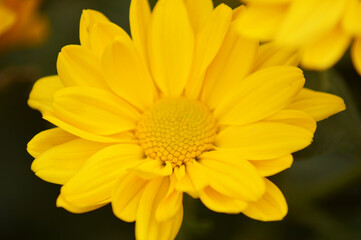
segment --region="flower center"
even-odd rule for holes
[[[212,141],[213,143],[216,133],[216,124],[209,110],[204,105],[199,102],[182,98],[175,99],[164,99],[157,102],[150,111],[146,112],[138,124],[136,131],[136,135],[140,141],[141,146],[143,147],[147,156],[152,159],[157,159],[170,162],[173,167],[180,166],[187,162],[192,160],[198,156],[203,152],[213,148]]]

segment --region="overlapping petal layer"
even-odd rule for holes
[[[237,22],[238,30],[243,34],[250,37],[264,41],[273,41],[277,44],[286,48],[292,48],[297,50],[303,67],[307,69],[316,70],[324,70],[333,66],[344,54],[350,45],[352,39],[357,39],[361,32],[360,22],[361,10],[361,2],[358,0],[321,0],[317,1],[309,0],[266,1],[260,0],[239,0],[245,3],[247,7],[245,12],[239,16]],[[353,58],[354,66],[358,69],[357,59]]]
[[[281,220],[287,212],[287,205],[281,191],[266,178],[290,167],[293,161],[291,153],[302,149],[311,143],[316,126],[315,122],[345,109],[342,98],[329,94],[303,89],[304,79],[302,71],[296,67],[300,60],[300,52],[271,43],[259,46],[258,41],[248,38],[236,31],[242,14],[251,14],[242,7],[232,11],[227,5],[220,5],[214,9],[211,0],[159,0],[152,13],[147,0],[133,0],[130,9],[131,38],[119,27],[110,21],[101,13],[86,9],[81,17],[80,32],[81,45],[72,45],[64,47],[58,58],[58,75],[40,79],[35,85],[30,95],[29,105],[41,111],[44,118],[58,127],[38,134],[28,145],[28,150],[35,158],[32,168],[38,176],[45,180],[63,185],[56,205],[75,213],[91,211],[111,202],[115,216],[127,222],[136,222],[136,239],[174,239],[179,231],[183,216],[183,194],[188,193],[213,211],[236,214],[242,212],[252,218],[264,221]],[[293,0],[273,0],[270,4],[286,8]],[[255,5],[265,4],[265,0],[248,0]],[[147,135],[141,142],[140,135]],[[151,157],[146,151],[154,153]]]

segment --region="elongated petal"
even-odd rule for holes
[[[95,205],[110,201],[112,192],[118,179],[125,173],[127,169],[139,163],[142,159],[144,155],[142,148],[137,145],[127,144],[118,144],[110,146],[99,151],[91,157],[76,175],[61,188],[61,193],[66,201],[80,207],[83,207]]]
[[[338,27],[327,33],[323,36],[315,41],[306,46],[303,51],[302,59],[301,63],[304,68],[316,70],[324,70],[331,67],[343,56],[347,49],[351,41],[351,36],[347,33],[343,31],[340,27]]]
[[[190,194],[191,196],[196,197],[198,192],[200,191],[209,184],[208,178],[204,169],[201,164],[200,164],[196,161],[191,161],[193,162],[188,162],[186,165],[185,172],[184,176],[177,180],[175,188],[179,191],[186,192]]]
[[[122,28],[115,24],[111,22],[102,22],[94,25],[94,27],[90,35],[90,38],[93,52],[99,57],[101,57],[103,53],[105,48],[115,40],[115,38],[119,38],[126,42],[131,42],[131,38],[129,36]]]
[[[272,42],[261,45],[259,49],[257,58],[254,67],[254,71],[255,71],[269,67],[283,65],[296,66],[300,63],[301,57],[301,53],[295,48],[280,45],[274,42]]]
[[[189,76],[192,63],[194,47],[194,36],[186,8],[185,7],[183,0],[159,0],[153,11],[150,35],[150,46],[149,53],[152,72],[154,79],[160,89],[165,95],[175,97],[180,95],[183,91]]]
[[[109,20],[101,13],[97,11],[88,9],[87,10],[83,10],[80,21],[80,39],[81,45],[90,49],[91,49],[90,33],[92,31],[95,24],[101,22],[109,22]]]
[[[193,29],[196,34],[200,28],[205,24],[207,18],[211,15],[213,8],[213,4],[212,0],[196,0],[198,1],[190,0],[184,0]]]
[[[247,207],[247,203],[244,201],[239,200],[234,198],[232,198],[220,193],[211,187],[207,186],[200,194],[200,198],[203,204],[211,210],[217,212],[232,214],[236,214],[241,212]]]
[[[185,91],[186,96],[194,99],[198,98],[200,92],[202,87],[204,76],[209,65],[217,54],[220,47],[228,31],[231,22],[232,14],[232,9],[224,4],[221,4],[215,9],[206,21],[204,26],[200,28],[199,32],[196,34],[195,45],[195,52],[191,71],[190,75]]]
[[[253,124],[236,127],[228,127],[219,134],[216,139],[216,146],[223,148],[229,148],[238,152],[242,156],[247,159],[254,160],[263,160],[281,157],[293,152],[300,150],[308,146],[312,142],[313,134],[308,130],[304,128],[283,123],[271,122],[259,122]]]
[[[256,72],[251,75],[238,84],[233,91],[228,94],[215,110],[214,114],[216,118],[219,118],[219,123],[224,124],[239,125],[260,120],[271,115],[280,110],[289,104],[303,87],[305,80],[302,71],[296,67],[288,66],[278,66],[264,69]]]
[[[354,65],[359,74],[361,75],[361,37],[358,37],[353,44],[351,50],[351,54],[353,62]]]
[[[149,182],[145,188],[141,197],[138,208],[136,219],[136,238],[141,240],[150,239],[154,240],[158,239],[161,224],[155,219],[155,213],[157,206],[158,208],[159,203],[164,197],[167,192],[169,185],[169,178],[157,178]]]
[[[39,79],[36,83],[35,83],[29,97],[28,104],[31,107],[38,110],[43,113],[46,112],[51,111],[53,102],[54,93],[59,90],[63,88],[64,88],[64,86],[62,82],[59,78],[58,76],[50,76]]]
[[[278,158],[269,160],[262,160],[250,161],[257,169],[260,175],[265,177],[274,175],[290,167],[292,167],[291,166],[293,162],[293,158],[291,154],[290,154],[283,157]]]
[[[178,211],[173,218],[163,222],[161,222],[159,234],[158,238],[155,239],[157,240],[162,240],[175,239],[177,235],[182,224],[183,218],[183,206],[181,206]]]
[[[267,4],[251,3],[247,5],[246,10],[237,18],[236,22],[238,30],[244,35],[251,38],[258,39],[262,41],[266,41],[270,40],[274,38],[280,27],[286,14],[288,5],[282,4]]]
[[[151,179],[160,176],[168,176],[172,174],[173,168],[172,170],[172,165],[168,162],[164,162],[160,160],[146,159],[148,160],[143,161],[133,168],[132,167],[132,171],[134,171],[141,177],[145,179]]]
[[[218,104],[220,99],[227,95],[235,86],[239,82],[250,72],[256,58],[258,47],[258,41],[248,39],[243,37],[238,33],[233,24],[232,24],[217,55],[209,67],[205,78],[201,98],[211,109],[215,108]]]
[[[238,155],[231,152],[215,150],[217,151],[206,152],[200,156],[200,163],[204,168],[208,178],[210,186],[220,193],[240,200],[251,201],[256,201],[264,194],[265,188],[263,180],[254,166],[247,161],[243,159]]]
[[[248,207],[243,211],[245,215],[251,218],[262,221],[273,221],[282,220],[287,213],[288,209],[286,201],[282,193],[272,182],[265,178],[266,186],[266,192],[262,198],[258,201],[254,203],[249,203]]]
[[[156,210],[155,215],[156,220],[160,222],[169,220],[170,219],[175,216],[181,207],[182,207],[183,193],[176,190],[175,187],[175,182],[174,177],[170,182],[169,188],[167,193],[163,200],[160,202]]]
[[[119,179],[114,190],[112,194],[112,207],[113,211],[116,216],[124,221],[131,222],[135,221],[137,213],[139,202],[143,192],[144,188],[148,181],[143,179],[139,177],[134,173],[130,172],[123,177]]]
[[[143,55],[144,59],[147,59],[147,50],[148,32],[149,26],[151,19],[151,12],[148,0],[132,0],[130,7],[130,23],[131,33],[134,44],[140,53]]]
[[[347,32],[358,35],[361,35],[361,24],[359,24],[361,21],[361,13],[360,15],[361,9],[361,2],[357,0],[348,0],[347,3],[348,3],[346,11],[342,22],[342,26]]]
[[[291,104],[286,107],[289,109],[293,109],[302,111],[306,113],[316,120],[314,121],[320,121],[328,117],[344,110],[346,107],[342,98],[328,93],[314,91],[309,89],[302,89],[299,94]]]
[[[59,76],[65,86],[69,87],[74,86],[78,86],[93,87],[107,89],[106,83],[102,72],[100,59],[93,52],[86,48],[81,46],[75,45],[69,45],[65,46],[59,54],[57,62],[57,68]]]
[[[123,41],[121,39],[117,39],[105,50],[103,57],[103,67],[107,82],[114,92],[135,106],[143,110],[151,107],[156,97],[156,90],[143,58],[140,57],[134,46],[131,42]]]
[[[284,20],[282,25],[279,30],[276,40],[283,43],[293,46],[299,46],[318,38],[332,29],[341,19],[347,1],[333,0],[320,0],[316,1],[312,0],[294,0],[291,5]],[[326,17],[319,17],[321,16],[328,16]]]
[[[83,138],[88,140],[97,142],[114,143],[133,143],[137,142],[133,133],[129,132],[123,132],[111,135],[103,136],[91,133],[84,130],[78,128],[60,119],[53,114],[51,113],[47,113],[42,117],[46,120],[64,130],[81,138]]]
[[[61,207],[72,213],[76,213],[75,214],[88,212],[99,208],[107,204],[108,203],[103,203],[96,205],[82,207],[76,206],[68,202],[63,198],[62,194],[60,194],[57,199],[56,205],[57,207]]]
[[[27,151],[35,158],[37,157],[44,152],[54,147],[70,141],[76,139],[77,137],[59,128],[51,128],[53,129],[46,130],[39,133],[35,136],[32,139],[27,145]]]
[[[75,139],[51,148],[36,158],[32,164],[31,168],[35,173],[39,177],[46,181],[58,184],[64,184],[68,182],[79,170],[88,159],[94,154],[101,149],[107,146],[107,144],[92,142],[86,140],[80,139]]]
[[[130,130],[135,128],[135,121],[140,115],[128,104],[116,96],[106,91],[93,88],[88,88],[74,87],[60,90],[55,94],[53,107],[55,115],[60,119],[72,125],[73,126],[88,132],[101,135],[108,135]]]
[[[193,161],[186,164],[186,174],[189,178],[194,188],[194,190],[199,191],[205,187],[209,182],[208,183],[206,172],[205,174],[204,169],[197,161]]]
[[[282,110],[271,116],[263,120],[271,123],[272,122],[284,123],[288,124],[301,127],[307,129],[312,133],[314,133],[316,129],[316,123],[314,119],[303,111],[294,110],[290,110],[286,109],[287,110]]]

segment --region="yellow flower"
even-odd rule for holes
[[[354,65],[361,76],[361,0],[258,0],[240,0],[246,3],[247,9],[238,21],[238,25],[239,29],[244,35],[266,41],[272,40],[284,46],[294,47],[298,49],[300,53],[302,66],[308,69],[317,70],[324,70],[333,66],[344,54],[352,42],[351,53]]]
[[[342,99],[334,95],[303,89],[304,79],[301,69],[290,65],[295,64],[293,52],[277,51],[273,45],[267,44],[259,48],[257,41],[247,39],[238,34],[234,22],[243,8],[234,11],[223,3],[213,10],[212,0],[197,1],[187,0],[159,0],[152,13],[146,0],[132,0],[130,10],[130,20],[132,39],[119,27],[111,22],[101,13],[91,10],[84,10],[80,23],[80,45],[70,45],[63,48],[57,60],[58,76],[48,76],[37,81],[30,95],[29,105],[42,112],[44,118],[58,127],[37,134],[28,144],[28,152],[36,158],[31,166],[36,175],[44,180],[63,185],[56,205],[75,213],[86,212],[111,203],[116,216],[127,222],[136,221],[136,239],[174,239],[180,229],[183,215],[182,197],[184,192],[199,199],[212,211],[227,213],[243,213],[252,218],[264,221],[281,220],[287,212],[287,204],[280,190],[266,178],[289,167],[293,160],[291,153],[304,148],[310,144],[318,121],[345,109]]]
[[[2,0],[0,3],[0,52],[7,50],[11,47],[20,45],[25,46],[30,46],[42,42],[45,38],[47,34],[48,30],[48,20],[37,12],[40,4],[40,0]]]

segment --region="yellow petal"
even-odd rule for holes
[[[258,47],[258,41],[248,39],[243,37],[238,33],[233,24],[232,24],[217,55],[209,67],[204,81],[204,85],[201,99],[212,109],[219,103],[219,100],[229,93],[235,86],[240,81],[250,72],[256,58]]]
[[[101,143],[91,142],[86,140],[80,139],[74,139],[76,140],[69,141],[51,148],[42,154],[33,161],[31,168],[39,178],[52,183],[60,184],[64,184],[68,182],[79,170],[88,159],[94,154],[101,149],[107,146],[107,144]]]
[[[266,192],[262,198],[258,201],[254,203],[249,203],[248,207],[242,212],[246,215],[251,218],[262,221],[275,221],[283,219],[287,213],[288,209],[286,201],[282,193],[272,182],[265,178],[266,186]]]
[[[199,191],[205,187],[208,183],[204,170],[200,164],[196,161],[193,161],[186,164],[186,173],[190,179],[195,190],[198,191]]]
[[[239,125],[260,120],[277,112],[289,104],[303,87],[305,80],[301,70],[292,66],[278,66],[264,69],[256,72],[249,76],[238,84],[228,95],[224,96],[217,107],[214,112],[214,116],[219,119],[219,124],[224,124]]]
[[[149,39],[150,43],[149,48],[149,54],[152,73],[155,81],[162,92],[167,96],[176,97],[182,93],[188,79],[192,63],[194,47],[194,35],[186,9],[183,0],[159,0],[153,11],[151,29]]]
[[[314,91],[309,89],[303,89],[290,105],[287,106],[287,109],[291,109],[303,111],[312,117],[316,121],[320,121],[328,117],[344,110],[346,107],[342,98],[328,93]]]
[[[81,45],[90,49],[91,49],[90,34],[93,29],[94,25],[99,22],[109,22],[109,20],[101,13],[97,11],[88,9],[87,10],[83,10],[80,21],[80,39]]]
[[[122,220],[128,222],[132,222],[136,220],[136,216],[140,199],[144,189],[148,181],[143,179],[139,177],[135,174],[130,172],[130,173],[124,175],[124,177],[120,178],[116,185],[116,186],[112,194],[112,208],[115,215]]]
[[[189,162],[186,165],[185,174],[183,178],[179,179],[176,184],[176,188],[179,192],[180,191],[186,192],[193,196],[198,192],[202,190],[209,183],[206,175],[205,170],[198,162],[194,160],[195,161]]]
[[[361,23],[360,25],[361,19],[361,2],[358,0],[348,0],[347,3],[348,3],[345,14],[343,19],[342,26],[347,32],[358,35],[361,35]]]
[[[200,198],[203,204],[208,208],[213,211],[218,212],[232,214],[236,214],[241,212],[247,207],[247,203],[243,201],[233,198],[232,198],[220,193],[212,188],[212,187],[207,186],[200,194]]]
[[[32,139],[27,145],[27,151],[35,158],[37,157],[44,152],[54,147],[59,145],[76,139],[77,137],[59,128],[51,128],[53,129],[46,130],[39,133],[35,136]]]
[[[344,11],[345,7],[347,1],[333,0],[320,0],[316,1],[312,0],[293,0],[282,25],[279,30],[276,41],[293,46],[301,46],[323,35],[335,27],[340,20]],[[326,17],[319,17],[321,16],[328,16]]]
[[[199,198],[199,193],[196,191],[194,186],[188,175],[185,175],[185,176],[177,181],[176,185],[176,189],[181,192],[185,192],[187,193],[194,198]]]
[[[176,190],[175,187],[175,180],[171,180],[169,188],[167,193],[163,200],[160,202],[156,210],[155,215],[156,220],[160,222],[169,220],[170,219],[175,216],[181,207],[183,198],[183,193]]]
[[[199,31],[196,35],[195,42],[195,50],[193,62],[191,71],[190,75],[185,91],[186,97],[195,99],[198,98],[199,93],[202,87],[204,76],[209,65],[212,61],[218,52],[224,39],[230,25],[232,16],[232,9],[224,4],[221,4],[215,9],[206,21],[203,27],[201,27]]]
[[[297,66],[300,62],[301,56],[300,52],[295,48],[283,46],[274,42],[264,44],[259,47],[258,55],[256,61],[254,65],[254,71],[269,67],[281,65]]]
[[[259,199],[264,193],[265,188],[263,180],[254,166],[247,161],[243,159],[238,155],[228,151],[217,150],[204,153],[200,157],[200,163],[203,167],[205,172],[206,172],[209,184],[213,189],[220,193],[240,200],[255,201]]]
[[[166,162],[159,160],[148,159],[143,161],[133,168],[130,170],[135,171],[135,172],[138,176],[143,178],[146,179],[151,179],[160,176],[167,176],[171,175],[173,170],[172,165],[168,162]]]
[[[58,76],[54,75],[55,76],[50,76],[39,79],[34,85],[29,97],[28,104],[31,107],[38,110],[43,113],[46,112],[51,111],[53,102],[54,93],[59,90],[63,88],[64,88],[64,86],[62,82],[59,78]]]
[[[146,65],[142,57],[140,57],[133,44],[126,41],[122,41],[122,39],[116,39],[105,51],[103,57],[103,67],[107,82],[114,92],[140,109],[145,110],[151,107],[156,97],[156,90]]]
[[[257,169],[260,175],[265,177],[274,175],[288,168],[290,168],[293,162],[293,158],[291,154],[286,155],[286,156],[274,159],[268,160],[262,160],[250,161]]]
[[[75,214],[88,212],[99,208],[107,204],[108,203],[104,203],[96,205],[83,207],[79,207],[72,204],[68,202],[63,198],[62,194],[60,194],[57,199],[56,205],[57,207],[61,207],[72,213],[76,213]]]
[[[183,206],[181,206],[178,211],[173,218],[168,220],[161,223],[159,229],[160,227],[159,236],[153,240],[164,240],[175,239],[178,233],[182,223],[183,217]]]
[[[284,4],[267,4],[251,3],[247,5],[246,9],[236,20],[236,24],[239,31],[245,36],[263,41],[267,41],[272,39],[278,31],[282,23],[287,12],[288,5]]]
[[[186,173],[185,172],[185,165],[181,165],[180,167],[176,167],[173,169],[175,177],[177,178],[175,179],[179,179],[178,180],[184,177]]]
[[[136,219],[136,239],[143,240],[154,240],[158,239],[159,232],[161,231],[160,226],[161,225],[155,218],[155,213],[157,206],[158,208],[159,203],[164,197],[167,192],[169,185],[169,179],[160,177],[153,180],[148,183],[144,190],[139,203]]]
[[[63,46],[62,50],[59,54],[57,62],[57,68],[59,76],[65,86],[69,87],[74,86],[81,86],[108,89],[102,72],[100,59],[92,52],[88,49],[84,47],[76,45],[68,45],[64,47]]]
[[[132,0],[130,6],[130,25],[132,38],[135,46],[145,59],[147,59],[147,50],[148,32],[149,26],[151,19],[151,12],[148,0]]]
[[[185,5],[187,9],[188,13],[194,32],[197,33],[200,28],[205,24],[207,18],[211,15],[213,8],[213,4],[212,0],[196,0],[198,1],[190,0],[184,0]]]
[[[53,114],[51,113],[47,113],[43,115],[44,119],[64,130],[81,138],[87,139],[88,140],[97,142],[114,143],[132,143],[137,142],[133,133],[129,132],[123,132],[111,135],[103,136],[91,133],[78,128],[60,119]]]
[[[296,126],[283,123],[271,122],[259,122],[253,124],[236,127],[229,127],[219,133],[215,143],[217,147],[224,148],[228,148],[239,153],[243,157],[250,160],[263,160],[277,158],[302,149],[308,146],[312,141],[313,135],[309,130]]]
[[[343,31],[340,27],[332,29],[332,30],[308,45],[303,49],[302,55],[302,59],[301,63],[303,67],[307,69],[318,70],[318,71],[327,69],[333,66],[343,56],[347,49],[351,41],[351,36],[347,33]]]
[[[59,91],[55,94],[53,107],[54,113],[58,118],[67,123],[82,130],[101,135],[108,135],[130,130],[135,128],[135,120],[139,117],[139,113],[124,101],[111,93],[103,90],[92,88],[73,87],[71,88],[66,88]]]
[[[290,110],[286,109],[287,110],[282,110],[271,116],[263,120],[269,122],[274,122],[290,124],[296,126],[298,126],[304,128],[308,130],[312,133],[314,133],[316,129],[316,123],[314,119],[303,111],[294,110]]]
[[[3,6],[3,4],[1,4],[0,7],[0,20],[1,18],[0,27],[0,34],[1,34],[7,31],[14,23],[16,19],[16,16],[14,12],[13,12],[9,9]]]
[[[359,37],[355,39],[355,41],[352,46],[351,50],[351,54],[353,62],[354,65],[358,73],[361,75],[361,37]]]
[[[110,202],[112,192],[119,178],[123,176],[127,169],[139,163],[142,159],[144,155],[142,148],[137,145],[129,144],[117,144],[105,148],[95,154],[90,158],[88,160],[78,173],[65,184],[61,189],[61,193],[66,201],[77,206],[83,207],[97,205],[106,202]]]
[[[119,38],[123,40],[124,41],[131,42],[131,38],[129,36],[122,28],[115,24],[111,22],[102,22],[94,25],[94,27],[90,35],[90,38],[93,52],[97,54],[98,57],[101,57],[103,53],[105,48],[115,40],[115,38]]]

